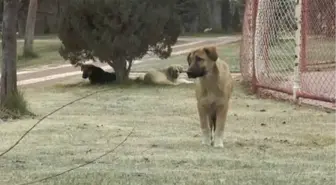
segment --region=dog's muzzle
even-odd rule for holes
[[[82,75],[83,80],[84,79],[88,78],[88,75],[84,73]]]
[[[193,72],[188,71],[186,72],[189,79],[190,78],[197,78],[197,74],[196,76]]]
[[[177,79],[179,75],[177,74],[179,73],[174,73],[172,76],[173,79]]]
[[[206,75],[206,72],[205,71],[197,72],[188,71],[186,72],[189,79],[190,78],[196,78],[201,77]]]

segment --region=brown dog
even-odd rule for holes
[[[233,81],[228,64],[224,61],[219,59],[217,52],[215,47],[207,47],[195,50],[189,53],[187,59],[189,67],[187,71],[188,78],[196,78],[196,91],[197,105],[200,121],[200,125],[203,137],[202,143],[208,145],[212,145],[215,147],[223,147],[223,140],[225,124],[229,107],[229,102],[233,89]]]

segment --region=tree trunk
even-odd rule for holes
[[[35,28],[36,16],[38,4],[38,0],[30,0],[29,5],[28,13],[27,17],[25,33],[24,48],[24,52],[23,54],[25,55],[33,53],[33,44]]]
[[[129,79],[129,75],[132,64],[132,61],[130,64],[128,68],[127,67],[126,65],[127,61],[125,60],[116,60],[112,63],[109,63],[109,65],[113,68],[116,75],[116,83],[117,83],[121,84],[125,82]]]
[[[221,14],[221,1],[219,0],[208,0],[207,4],[207,8],[209,9],[210,16],[209,14],[209,20],[211,27],[214,31],[220,31],[222,29]]]
[[[206,7],[208,14],[208,22],[210,27],[213,28],[213,9],[212,4],[213,6],[212,0],[208,0],[206,3]]]
[[[227,33],[231,32],[231,31],[232,25],[231,27],[232,21],[232,14],[231,7],[232,9],[231,5],[230,0],[223,0],[222,5],[221,18],[223,31],[225,31]]]
[[[211,0],[212,2],[212,27],[214,31],[221,31],[222,29],[221,12],[221,7],[222,9],[221,2],[220,0]]]
[[[18,27],[19,37],[23,38],[25,34],[25,28],[26,24],[27,12],[26,12],[22,10],[23,11],[19,11],[18,14]]]
[[[16,59],[17,49],[16,34],[17,14],[18,0],[4,0],[3,20],[2,31],[2,64],[1,81],[0,104],[3,105],[9,97],[13,96],[13,94],[18,93],[17,88]]]
[[[190,31],[193,33],[197,33],[199,30],[199,17],[196,17],[192,22],[190,25]]]
[[[28,9],[29,1],[23,0],[19,0],[18,9],[18,28],[19,36],[20,38],[24,38],[25,32],[26,21],[27,19]]]
[[[210,22],[210,13],[211,13],[207,2],[205,1],[207,0],[202,0],[201,2],[200,0],[200,5],[198,6],[203,7],[205,7],[200,9],[199,20],[199,28],[197,28],[201,31],[202,31],[207,28],[211,27],[209,20]]]
[[[18,31],[19,35],[17,35],[21,38],[23,38],[25,33],[25,23],[26,19],[24,18],[20,18],[19,16],[18,21]]]

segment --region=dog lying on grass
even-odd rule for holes
[[[104,71],[103,69],[94,65],[90,64],[85,64],[79,63],[75,66],[80,66],[83,73],[82,76],[83,79],[87,79],[88,78],[91,84],[104,84],[113,82],[116,80],[116,76],[115,73],[112,72],[112,73]]]
[[[155,70],[157,69],[152,69],[147,72],[143,77],[138,77],[137,79],[138,81],[142,81],[146,84],[166,85],[177,85],[181,83],[193,83],[188,81],[177,80],[179,76],[183,71],[184,73],[183,67],[180,65],[172,65],[168,67],[163,69]]]

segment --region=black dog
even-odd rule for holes
[[[91,64],[80,64],[81,68],[81,71],[83,71],[82,78],[84,79],[89,78],[91,84],[102,84],[114,82],[116,80],[116,76],[115,73],[113,73],[107,72],[102,69],[101,68]]]

